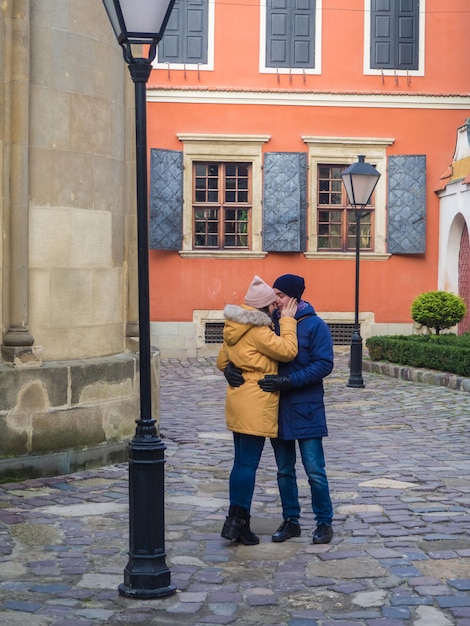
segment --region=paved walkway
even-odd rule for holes
[[[117,592],[127,560],[128,532],[126,464],[76,474],[0,486],[0,624],[28,626],[78,626],[116,624],[279,626],[430,626],[470,626],[470,460],[469,455],[470,393],[365,372],[366,389],[350,389],[345,386],[348,374],[345,356],[341,356],[326,388],[330,436],[325,443],[328,470],[335,509],[334,540],[329,546],[315,546],[310,542],[314,521],[309,509],[308,490],[302,467],[299,471],[303,508],[301,537],[282,544],[271,543],[270,536],[280,523],[280,511],[271,446],[267,443],[258,476],[252,526],[262,539],[257,547],[231,546],[219,536],[227,507],[227,483],[233,449],[224,421],[225,378],[214,368],[214,359],[165,362],[161,374],[162,433],[166,443],[166,546],[172,582],[179,591],[173,596],[156,600],[139,600],[120,597]]]

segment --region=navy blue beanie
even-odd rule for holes
[[[273,288],[277,289],[289,297],[295,297],[299,302],[305,289],[305,283],[303,277],[291,274],[286,274],[277,278],[273,284]]]

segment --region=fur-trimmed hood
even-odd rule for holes
[[[223,337],[228,345],[235,345],[245,333],[254,326],[263,326],[274,327],[270,316],[263,311],[245,305],[241,305],[228,304],[224,310],[224,315],[226,320],[223,333]]]

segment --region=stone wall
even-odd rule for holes
[[[51,474],[125,457],[126,444],[135,429],[134,421],[139,415],[137,340],[136,272],[134,87],[101,1],[63,2],[59,0],[10,0],[0,5],[0,218],[4,235],[0,240],[0,277],[2,337],[0,375],[0,476]],[[153,358],[156,389],[158,353]],[[154,402],[154,417],[158,417],[158,402]]]
[[[0,471],[0,480],[13,480],[18,478],[71,472],[95,465],[122,461],[127,457],[126,444],[135,432],[135,421],[139,416],[139,402],[138,357],[129,352],[109,357],[46,363],[40,368],[15,369],[0,364],[0,440],[1,444]],[[155,350],[152,361],[153,372],[154,408],[158,413],[159,358]]]

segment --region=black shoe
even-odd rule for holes
[[[333,530],[331,526],[325,523],[320,523],[317,527],[313,535],[313,544],[326,544],[330,543],[333,537]]]
[[[295,537],[299,537],[301,534],[301,529],[299,524],[297,520],[288,518],[283,521],[283,522],[278,529],[275,534],[272,535],[272,542],[283,542],[291,538]]]

